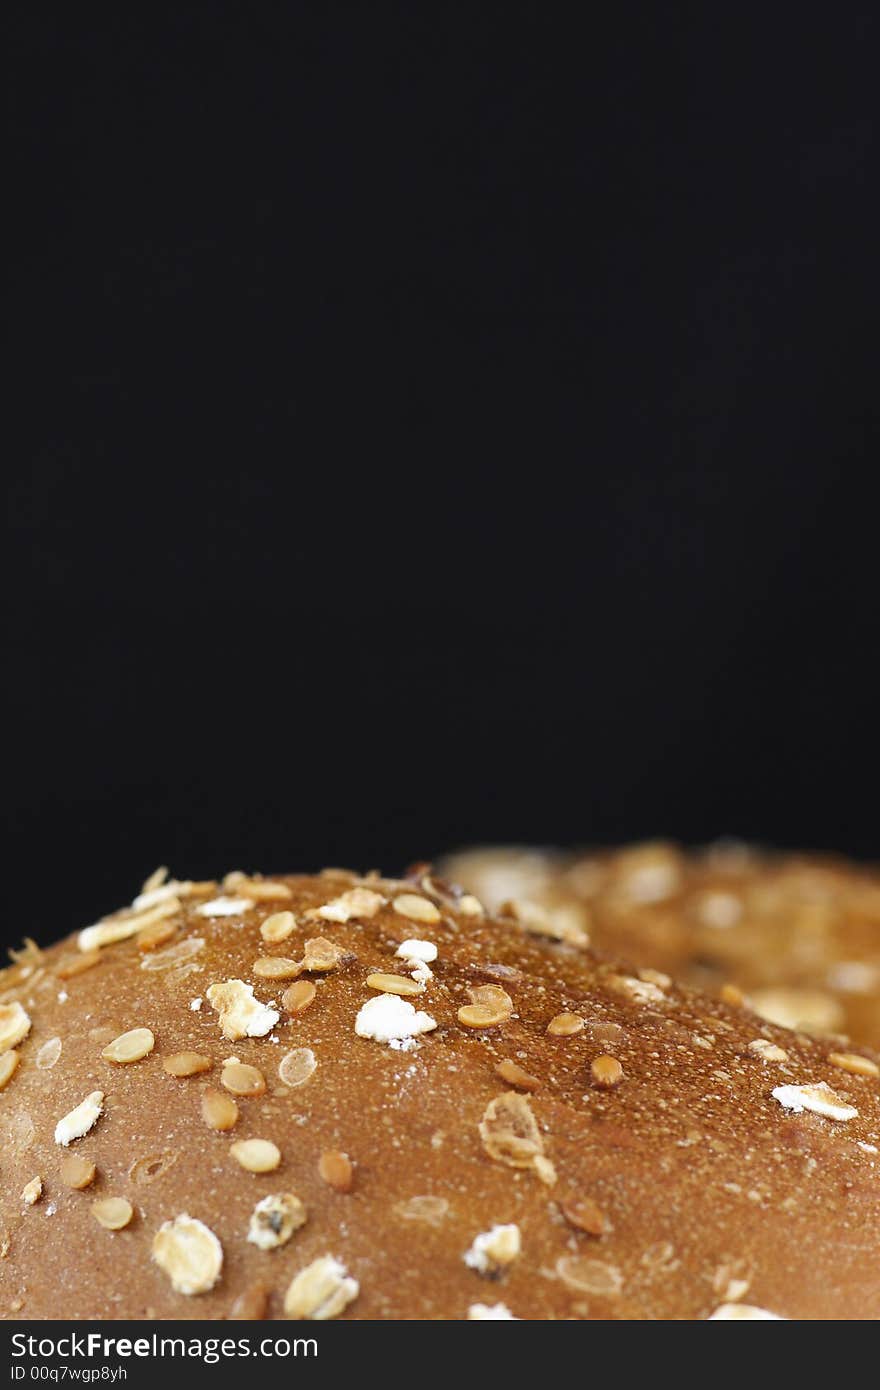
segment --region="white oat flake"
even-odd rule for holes
[[[82,1137],[90,1131],[102,1113],[104,1096],[103,1091],[97,1090],[90,1093],[80,1105],[66,1115],[57,1123],[54,1133],[55,1143],[65,1147],[74,1140]]]
[[[212,1230],[199,1220],[183,1213],[165,1222],[155,1234],[152,1244],[152,1257],[170,1280],[175,1291],[188,1296],[201,1294],[213,1288],[220,1276],[223,1262],[222,1244]]]
[[[223,983],[216,983],[210,986],[206,992],[209,1001],[218,1014],[222,1031],[227,1040],[236,1041],[246,1037],[265,1037],[279,1021],[280,1015],[278,1011],[255,999],[253,986],[239,979],[230,979]]]
[[[494,1305],[489,1305],[481,1303],[476,1303],[469,1306],[467,1320],[518,1320],[504,1303],[500,1302]]]
[[[437,960],[438,954],[438,947],[432,942],[427,940],[407,939],[397,949],[396,956],[403,959],[413,978],[416,982],[425,985],[434,977],[429,963]]]
[[[305,914],[308,919],[346,923],[352,918],[372,918],[386,901],[382,895],[371,890],[358,887],[347,891],[338,897],[316,909],[312,909]]]
[[[708,1320],[788,1320],[778,1315],[755,1305],[739,1303],[723,1303],[710,1316]]]
[[[412,1004],[396,995],[382,994],[369,1000],[360,1008],[355,1023],[355,1031],[358,1036],[393,1045],[407,1042],[419,1035],[431,1031],[437,1027],[437,1021],[424,1011],[416,1011]]]
[[[517,1258],[521,1250],[521,1239],[520,1228],[515,1223],[505,1225],[495,1225],[488,1231],[477,1235],[463,1258],[468,1267],[483,1275],[494,1276]]]
[[[428,940],[414,939],[407,939],[399,945],[395,953],[399,957],[408,962],[416,963],[417,962],[432,963],[438,959],[438,949],[435,943]]]
[[[775,1088],[772,1092],[773,1097],[785,1108],[795,1113],[801,1113],[806,1110],[836,1121],[847,1121],[858,1116],[859,1112],[857,1108],[846,1103],[824,1081],[810,1085],[786,1085]]]
[[[243,915],[252,909],[255,905],[252,899],[227,897],[222,896],[202,904],[195,910],[196,914],[208,918]]]

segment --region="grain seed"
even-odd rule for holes
[[[285,1295],[284,1310],[288,1317],[313,1320],[327,1320],[337,1317],[359,1294],[359,1283],[350,1276],[344,1264],[328,1254],[314,1261],[298,1273],[291,1282]]]
[[[141,1060],[152,1052],[156,1041],[150,1028],[140,1027],[121,1034],[102,1051],[102,1058],[117,1065],[126,1065]]]
[[[260,928],[260,932],[264,941],[271,944],[276,944],[288,938],[293,931],[296,924],[296,920],[292,912],[286,910],[274,913],[265,919]]]
[[[222,1246],[214,1233],[203,1223],[184,1213],[161,1225],[152,1242],[152,1257],[170,1280],[175,1291],[185,1295],[198,1295],[213,1288],[220,1276],[223,1260]]]
[[[286,1244],[295,1232],[306,1223],[306,1209],[301,1200],[293,1193],[282,1193],[268,1196],[259,1201],[254,1208],[249,1225],[247,1240],[262,1250],[276,1249]]]
[[[243,1169],[252,1173],[259,1174],[275,1171],[281,1163],[281,1152],[272,1141],[256,1138],[234,1142],[230,1149],[230,1154]]]
[[[316,995],[316,986],[312,981],[304,980],[299,980],[288,988],[282,996],[281,1002],[284,1009],[291,1015],[296,1015],[305,1011],[314,1000]]]
[[[166,1057],[162,1064],[164,1072],[178,1078],[184,1078],[210,1070],[213,1064],[211,1058],[199,1053],[190,1051],[185,1051]]]
[[[266,1083],[264,1075],[258,1068],[237,1062],[229,1062],[224,1065],[221,1075],[221,1082],[225,1089],[238,1096],[252,1097],[264,1094],[266,1090]]]
[[[108,1196],[96,1200],[92,1206],[92,1212],[97,1222],[105,1229],[111,1231],[121,1230],[131,1222],[133,1215],[133,1206],[124,1198]]]
[[[201,1109],[203,1120],[209,1128],[219,1131],[227,1131],[233,1128],[237,1122],[239,1113],[236,1103],[231,1097],[213,1088],[207,1088],[201,1097]]]
[[[337,1191],[343,1193],[349,1192],[353,1186],[354,1174],[353,1166],[347,1154],[341,1151],[327,1150],[321,1156],[319,1163],[319,1175],[326,1183]]]

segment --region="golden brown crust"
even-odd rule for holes
[[[737,843],[723,843],[688,854],[672,843],[656,842],[588,853],[568,853],[512,848],[470,849],[450,857],[440,869],[480,895],[491,910],[509,898],[526,898],[581,921],[596,949],[612,951],[667,972],[698,989],[717,994],[727,984],[749,995],[756,1009],[773,1020],[814,1032],[837,1033],[880,1048],[880,871],[829,856],[762,852]]]
[[[0,1096],[0,1312],[4,1317],[163,1318],[284,1317],[284,1307],[355,1318],[467,1318],[470,1306],[503,1304],[518,1318],[706,1318],[723,1302],[743,1302],[785,1317],[880,1318],[880,1105],[871,1052],[866,1075],[831,1061],[832,1046],[761,1022],[752,1012],[709,999],[518,923],[485,918],[430,879],[400,884],[336,873],[268,881],[254,907],[234,912],[227,903],[247,901],[247,880],[217,891],[231,915],[205,916],[206,894],[180,894],[171,943],[143,953],[135,934],[100,948],[90,968],[71,974],[76,938],[27,956],[0,977],[0,1005],[20,1004],[32,1026],[15,1048],[21,1059]],[[252,966],[268,953],[260,925],[281,907],[296,919],[282,949],[316,987],[308,1008],[290,1016],[280,1003],[290,980],[260,977]],[[457,1015],[488,984],[509,997],[514,1007],[488,1026],[462,1025]],[[67,1149],[54,1141],[55,1126],[86,1099],[102,1093],[100,1115]],[[121,1064],[101,1056],[115,1038],[134,1029],[151,1029],[156,1045],[139,1060]],[[230,1154],[233,1143],[266,1140],[281,1152],[276,1170],[249,1172]],[[201,1101],[208,1088],[235,1103],[239,1119],[229,1131],[206,1125]],[[370,974],[421,977],[425,991],[412,999],[367,987]],[[392,1027],[392,1016],[423,1020],[404,1049],[357,1034]],[[223,1062],[233,1056],[266,1080],[232,1094],[222,1085]],[[111,1197],[131,1203],[134,1216],[122,1229],[105,1229],[93,1204]],[[65,1154],[96,1163],[97,1176],[83,1191],[69,1185]],[[211,1070],[169,1075],[163,1061],[188,1051],[213,1060]],[[797,1112],[799,1090],[774,1099],[774,1089],[825,1084]],[[579,1031],[547,1032],[561,1013],[584,1019]],[[393,906],[404,894],[425,902],[414,919]],[[354,890],[355,913],[339,907],[308,916]],[[18,1195],[37,1176],[43,1193],[29,1206]],[[306,945],[321,937],[340,949],[331,968],[325,948]],[[281,904],[265,896],[270,881],[289,893]],[[239,980],[235,987],[207,1002],[209,988]],[[160,1227],[162,1267],[150,1257]],[[220,1275],[210,1232],[223,1246]]]

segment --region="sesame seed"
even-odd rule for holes
[[[461,1006],[457,1012],[458,1021],[464,1026],[473,1029],[481,1029],[495,1026],[508,1020],[511,1015],[507,1012],[493,1009],[477,1004]]]
[[[121,1230],[129,1224],[133,1217],[133,1207],[125,1198],[109,1196],[96,1200],[92,1205],[92,1213],[96,1221],[105,1229],[111,1231]]]
[[[149,888],[145,887],[132,903],[132,909],[137,912],[154,906],[174,896],[184,898],[210,896],[217,888],[216,882],[210,880],[197,882],[172,879]]]
[[[740,988],[731,982],[727,982],[720,988],[720,997],[722,1001],[732,1007],[743,1007],[746,1003],[746,996]]]
[[[353,1166],[347,1154],[336,1150],[326,1150],[321,1156],[319,1163],[319,1174],[322,1180],[337,1191],[343,1193],[349,1192],[353,1186],[354,1174]]]
[[[260,928],[261,937],[268,943],[273,944],[281,942],[290,936],[296,924],[294,914],[285,910],[271,915],[265,919]]]
[[[393,1209],[396,1215],[405,1220],[420,1222],[436,1227],[440,1227],[449,1210],[449,1203],[446,1199],[430,1195],[416,1195],[396,1203]]]
[[[201,1111],[204,1122],[209,1128],[220,1131],[226,1131],[232,1129],[237,1122],[239,1115],[238,1107],[232,1098],[213,1088],[207,1088],[201,1097]]]
[[[399,975],[377,972],[369,975],[366,980],[366,984],[370,988],[380,992],[402,996],[411,996],[424,993],[424,985],[413,979]]]
[[[880,966],[874,966],[864,961],[851,960],[837,962],[830,967],[826,977],[829,985],[845,993],[862,994],[870,994],[880,986]]]
[[[562,1012],[551,1019],[547,1026],[546,1033],[555,1036],[572,1036],[582,1031],[586,1025],[583,1018],[569,1012]]]
[[[288,988],[282,996],[281,1002],[284,1009],[291,1015],[296,1015],[305,1011],[314,1000],[316,995],[316,986],[312,981],[304,980],[299,980]]]
[[[63,957],[56,967],[55,972],[57,978],[64,980],[76,977],[96,965],[101,960],[101,953],[99,949],[93,949],[80,955]]]
[[[251,877],[234,870],[224,878],[222,886],[226,891],[235,893],[254,901],[278,901],[289,900],[292,896],[292,891],[288,885],[260,877]]]
[[[165,1072],[170,1075],[179,1078],[184,1078],[210,1070],[213,1064],[211,1058],[193,1051],[185,1051],[171,1055],[164,1059],[162,1065]]]
[[[94,1181],[96,1174],[96,1167],[94,1163],[75,1153],[66,1153],[60,1167],[60,1177],[63,1185],[74,1190],[82,1190],[86,1188]]]
[[[48,1039],[39,1049],[35,1058],[36,1067],[40,1070],[47,1070],[53,1068],[57,1063],[62,1053],[62,1041],[58,1036]]]
[[[562,1212],[567,1222],[577,1229],[594,1236],[601,1236],[607,1230],[607,1220],[599,1205],[590,1197],[571,1194],[560,1203]]]
[[[623,1289],[623,1278],[618,1268],[602,1261],[582,1256],[561,1256],[556,1263],[556,1270],[561,1280],[570,1288],[592,1294],[598,1297],[618,1297]]]
[[[141,1060],[152,1052],[155,1044],[154,1035],[150,1029],[142,1027],[123,1033],[107,1046],[101,1053],[102,1058],[117,1065],[126,1065]]]
[[[238,1062],[228,1062],[223,1068],[221,1075],[221,1083],[231,1093],[238,1096],[257,1096],[266,1092],[266,1082],[262,1072],[258,1068]]]
[[[145,954],[155,951],[173,938],[177,930],[177,924],[171,921],[163,921],[144,928],[137,934],[136,943],[138,951]]]
[[[858,1054],[833,1052],[829,1056],[829,1061],[838,1068],[856,1075],[871,1077],[880,1076],[880,1066],[870,1059]]]
[[[764,1038],[758,1038],[748,1044],[749,1049],[763,1060],[769,1062],[784,1062],[789,1060],[789,1055],[784,1049]]]
[[[503,1059],[495,1065],[494,1072],[509,1084],[525,1091],[537,1091],[541,1085],[540,1080],[527,1072],[511,1059]]]
[[[623,1079],[623,1069],[618,1059],[608,1054],[603,1054],[593,1059],[591,1066],[591,1074],[594,1084],[603,1089],[610,1089],[617,1086]]]
[[[492,1022],[501,1022],[508,1018],[512,1015],[514,1007],[513,999],[504,989],[497,985],[481,985],[467,988],[467,992],[475,1009],[482,1010],[492,1017]]]
[[[394,911],[410,920],[424,923],[435,924],[441,920],[441,914],[435,905],[427,899],[415,894],[402,894],[394,899],[392,904]]]
[[[457,903],[457,911],[464,916],[484,916],[484,907],[478,898],[471,894],[464,894]]]
[[[305,1047],[294,1049],[285,1055],[279,1063],[278,1072],[281,1081],[287,1086],[296,1088],[307,1082],[317,1068],[317,1060],[312,1049]]]
[[[276,980],[295,978],[301,973],[302,967],[301,963],[289,958],[277,957],[261,957],[256,960],[252,967],[253,973],[261,978]]]
[[[252,1173],[260,1174],[276,1170],[281,1162],[281,1152],[272,1141],[256,1138],[236,1142],[231,1145],[230,1154],[243,1169]]]

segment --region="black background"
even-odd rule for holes
[[[342,864],[391,870],[469,840],[604,841],[662,833],[697,841],[725,832],[870,856],[877,851],[877,266],[876,7],[660,5],[266,5],[22,6],[12,32],[9,210],[15,435],[8,538],[6,935],[51,938],[128,899],[158,861],[187,876]]]

